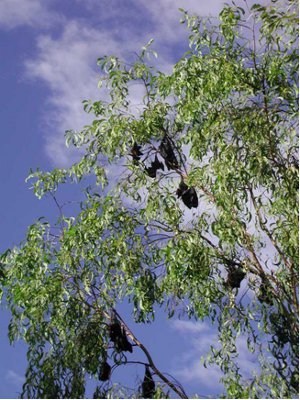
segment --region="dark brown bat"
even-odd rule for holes
[[[127,351],[131,353],[133,352],[133,349],[131,343],[128,341],[126,333],[123,327],[122,332],[122,336],[116,347],[118,347],[120,351]]]
[[[122,328],[118,320],[116,318],[113,323],[109,325],[109,334],[110,340],[114,343],[116,352],[128,351],[132,353],[133,349],[131,343],[128,341],[124,328]]]
[[[120,323],[116,320],[114,322],[109,325],[109,336],[111,340],[111,341],[115,343],[118,339],[119,338],[122,336],[122,332]]]
[[[182,198],[183,203],[189,208],[197,208],[198,206],[198,199],[196,191],[193,186],[189,188],[183,181],[181,181],[179,187],[176,192],[177,196]]]
[[[98,377],[100,381],[105,381],[109,380],[111,373],[111,367],[106,361],[101,364],[99,373]]]
[[[154,397],[155,389],[155,383],[153,379],[150,371],[148,366],[146,366],[144,379],[142,385],[142,397],[145,398],[152,398]]]
[[[160,169],[164,170],[164,166],[162,162],[159,161],[157,156],[156,154],[155,158],[154,162],[153,160],[150,167],[146,168],[145,169],[147,173],[151,178],[155,178],[156,176],[157,170]]]
[[[227,280],[227,284],[232,288],[240,288],[240,285],[246,274],[241,267],[236,269],[230,269],[228,273]]]
[[[179,167],[179,163],[174,152],[171,140],[165,135],[160,144],[159,148],[161,156],[164,158],[166,166],[167,166],[168,170],[173,169],[178,169]]]
[[[141,148],[135,141],[134,144],[130,151],[130,155],[132,156],[134,164],[136,164],[137,165],[140,159],[143,154],[140,150]]]

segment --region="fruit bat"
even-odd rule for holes
[[[240,284],[246,275],[242,268],[236,268],[238,269],[233,269],[229,270],[227,278],[227,284],[232,288],[240,288]]]
[[[164,158],[166,166],[167,166],[168,170],[172,169],[176,169],[179,168],[179,164],[173,149],[171,140],[165,135],[160,144],[159,148],[161,156]]]
[[[155,391],[155,383],[153,379],[150,371],[148,366],[146,366],[144,379],[142,385],[142,397],[145,398],[153,398]]]
[[[130,151],[130,155],[132,156],[134,164],[137,165],[140,159],[143,154],[140,150],[141,148],[135,141],[134,144]]]
[[[119,340],[116,344],[116,350],[123,351],[127,351],[131,353],[133,352],[132,346],[130,342],[128,341],[124,328],[122,330],[122,335]]]
[[[100,371],[98,377],[100,381],[105,381],[109,380],[111,373],[111,367],[106,361],[100,365]]]
[[[164,166],[162,162],[159,161],[157,155],[155,156],[155,160],[152,162],[150,167],[144,169],[151,178],[155,178],[156,177],[156,173],[158,169],[164,170]]]
[[[109,336],[111,340],[111,341],[115,343],[118,339],[119,338],[122,336],[122,332],[120,323],[116,320],[114,322],[109,325]]]
[[[183,181],[181,181],[179,187],[176,192],[177,196],[182,198],[183,203],[189,208],[197,208],[198,206],[198,199],[197,194],[194,188],[192,187],[189,188]]]
[[[132,353],[132,346],[130,342],[128,341],[124,328],[121,328],[121,326],[119,322],[115,319],[113,323],[109,325],[109,336],[111,340],[115,345],[115,348],[117,352],[126,351],[128,351]]]

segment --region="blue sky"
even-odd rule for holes
[[[89,120],[82,110],[82,99],[97,99],[99,95],[97,84],[99,71],[96,65],[97,58],[110,53],[128,59],[152,38],[156,39],[152,47],[159,53],[158,64],[163,71],[170,71],[172,65],[187,48],[187,33],[183,25],[179,24],[180,14],[177,8],[181,7],[201,15],[217,16],[222,7],[223,2],[219,0],[151,0],[0,0],[0,39],[1,57],[0,61],[1,141],[0,175],[2,190],[0,205],[0,251],[17,244],[24,238],[26,229],[34,220],[43,215],[51,219],[58,215],[55,206],[49,199],[37,200],[25,180],[30,168],[48,169],[67,166],[76,160],[76,154],[65,146],[64,132],[67,128],[79,129]],[[217,384],[218,370],[206,370],[200,366],[200,357],[206,353],[215,337],[214,331],[205,323],[197,324],[186,321],[166,321],[162,313],[158,313],[158,321],[152,326],[136,326],[133,331],[148,346],[159,368],[176,376],[190,394],[197,392],[202,395],[216,395],[222,388]],[[20,390],[26,364],[26,348],[21,342],[12,347],[8,345],[6,330],[9,316],[4,310],[0,317],[0,398],[16,398]],[[245,370],[255,365],[247,352],[245,344],[241,340],[240,347]],[[72,200],[73,189],[66,189],[59,200]],[[140,94],[132,92],[133,97]]]

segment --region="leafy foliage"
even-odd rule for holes
[[[175,64],[171,75],[158,71],[150,63],[151,43],[144,47],[137,61],[130,65],[112,56],[98,59],[102,74],[99,86],[105,85],[110,91],[110,100],[84,101],[84,109],[95,116],[94,121],[80,132],[67,131],[67,143],[82,149],[84,157],[69,169],[31,172],[35,194],[39,197],[55,192],[60,184],[79,181],[88,176],[95,177],[95,186],[87,189],[78,214],[71,218],[61,215],[56,226],[40,220],[31,226],[22,245],[3,254],[1,258],[2,284],[5,301],[12,314],[9,335],[11,341],[22,339],[28,344],[28,367],[22,396],[32,398],[84,398],[87,375],[101,380],[94,396],[124,395],[112,383],[114,369],[128,362],[126,353],[134,344],[143,350],[148,360],[144,365],[146,373],[140,392],[130,393],[133,397],[142,395],[146,388],[155,398],[168,397],[167,387],[181,397],[186,396],[182,388],[162,375],[153,362],[149,353],[133,334],[115,310],[120,301],[130,301],[136,322],[147,322],[155,317],[154,307],[163,305],[170,317],[181,314],[199,321],[208,318],[218,326],[219,347],[213,343],[205,364],[216,363],[223,371],[224,397],[236,398],[285,397],[296,396],[298,389],[298,228],[297,87],[298,83],[297,14],[295,1],[274,1],[269,7],[256,4],[247,12],[239,6],[224,6],[218,24],[183,12],[182,22],[190,29],[190,50]],[[238,337],[246,338],[249,350],[257,355],[259,369],[250,376],[241,376],[236,341]],[[138,83],[144,87],[143,107],[134,114],[129,94],[131,86]],[[115,166],[121,171],[111,181],[106,174],[106,169]],[[120,327],[116,338],[108,326],[114,321]],[[110,371],[103,375],[103,366],[109,364]]]

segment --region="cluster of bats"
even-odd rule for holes
[[[126,333],[124,329],[116,318],[115,318],[108,327],[110,341],[113,342],[115,351],[119,353],[124,351],[133,352],[132,344],[128,341]],[[99,375],[99,380],[104,381],[109,380],[111,373],[111,367],[106,360],[101,364]]]
[[[162,140],[159,146],[159,152],[161,156],[164,160],[166,166],[168,170],[178,170],[181,164],[175,154],[174,146],[170,138],[166,134]],[[181,198],[183,202],[189,209],[198,207],[198,199],[197,194],[194,187],[188,187],[182,179],[178,188],[176,192],[178,198]],[[146,167],[145,165],[145,170],[149,177],[156,178],[156,174],[159,169],[164,170],[164,163],[159,160],[156,154],[153,162],[152,161],[150,166]],[[141,149],[142,147],[135,142],[130,151],[131,156],[135,165],[139,165],[141,157],[143,156]]]
[[[110,340],[114,345],[115,351],[119,353],[127,351],[131,353],[133,352],[133,346],[128,340],[125,330],[121,325],[116,316],[112,321],[108,327],[109,336]],[[155,383],[153,379],[148,365],[146,365],[144,378],[142,384],[142,398],[153,398],[155,391]],[[101,364],[99,375],[98,377],[100,381],[105,381],[109,380],[111,373],[111,367],[106,360]]]

